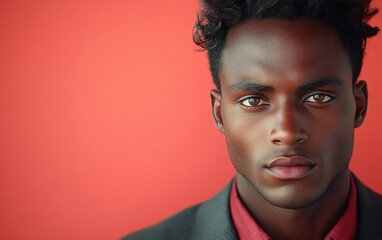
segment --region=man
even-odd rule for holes
[[[382,197],[364,186],[349,170],[354,138],[354,128],[361,126],[366,115],[368,94],[366,82],[358,79],[360,72],[367,38],[376,35],[379,29],[366,23],[378,11],[369,9],[370,0],[346,1],[325,1],[321,0],[297,1],[277,0],[229,1],[205,0],[194,31],[194,39],[197,44],[208,50],[211,71],[217,89],[211,91],[211,102],[216,126],[225,136],[231,160],[236,170],[236,177],[222,192],[207,202],[189,208],[157,225],[129,236],[125,239],[323,239],[382,239]]]

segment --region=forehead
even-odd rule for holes
[[[260,20],[247,20],[235,26],[229,30],[222,56],[222,65],[220,73],[222,84],[228,79],[229,81],[248,78],[260,80],[285,78],[288,79],[331,77],[351,79],[351,68],[349,60],[339,37],[334,29],[317,21],[303,18],[295,20],[268,19]]]

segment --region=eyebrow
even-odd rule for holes
[[[229,88],[230,90],[239,91],[252,91],[256,92],[263,91],[270,91],[274,89],[272,87],[259,84],[255,83],[251,83],[242,81],[241,82],[230,85]]]
[[[329,85],[336,86],[340,86],[344,83],[340,80],[335,78],[323,78],[316,80],[302,85],[298,87],[298,91],[300,91],[304,92],[316,89],[320,87],[321,87]],[[257,92],[272,91],[274,88],[270,86],[263,85],[259,84],[242,81],[241,82],[233,84],[228,87],[230,90],[239,91],[250,91]]]
[[[321,87],[330,85],[335,86],[341,86],[343,83],[344,82],[340,80],[335,78],[322,78],[305,84],[299,87],[298,90],[303,92],[313,90],[318,88]]]

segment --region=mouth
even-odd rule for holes
[[[291,180],[302,179],[306,177],[311,174],[311,173],[315,168],[316,164],[311,160],[301,156],[293,156],[289,157],[284,156],[278,157],[269,162],[266,166],[266,169],[276,178],[282,180]]]

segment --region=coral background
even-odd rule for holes
[[[234,174],[228,156],[223,136],[215,129],[210,112],[209,91],[213,87],[205,52],[197,52],[191,37],[197,6],[197,1],[156,0],[68,0],[64,1],[44,0],[1,0],[0,6],[0,239],[9,240],[33,239],[40,240],[87,240],[116,239],[132,231],[152,224],[190,205],[207,199],[222,188]],[[382,36],[370,40],[362,78],[368,80],[370,92],[370,104],[365,125],[356,131],[356,145],[351,168],[365,183],[382,194],[382,158],[381,153],[382,121],[381,80]],[[382,13],[372,21],[382,26]],[[377,0],[375,6],[382,7],[381,0]]]

